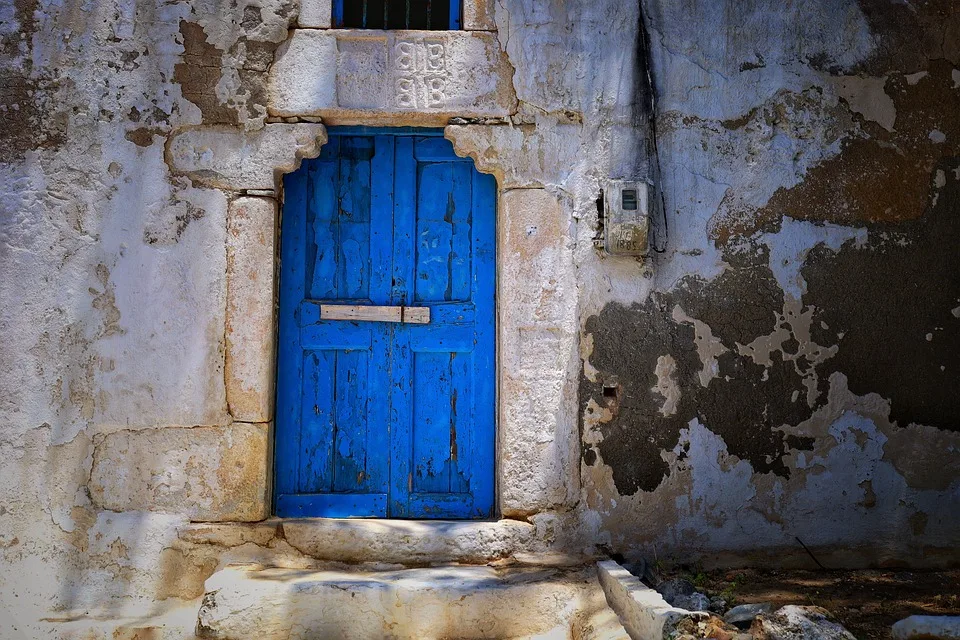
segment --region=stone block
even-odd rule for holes
[[[177,529],[177,538],[184,543],[196,545],[205,545],[213,547],[231,548],[249,544],[265,547],[275,538],[282,533],[282,520],[274,518],[256,522],[237,522],[215,523],[211,522],[189,523]]]
[[[300,27],[326,29],[331,28],[332,8],[331,0],[301,0],[300,5],[300,11],[297,22]]]
[[[114,511],[155,511],[182,515],[198,521],[254,521],[264,519],[269,513],[268,481],[270,469],[269,458],[269,424],[234,423],[227,426],[209,426],[189,428],[173,427],[111,433],[97,438],[89,487],[92,500],[97,507]]]
[[[275,315],[274,310],[275,288],[275,250],[277,203],[274,199],[258,197],[242,197],[233,201],[229,208],[227,224],[227,289],[225,375],[226,393],[229,410],[234,419],[243,422],[267,422],[272,419],[275,375]]]
[[[510,310],[500,315],[500,371],[501,510],[504,516],[519,517],[545,510],[573,506],[579,494],[579,455],[576,396],[578,367],[577,344],[576,286],[570,230],[571,215],[554,196],[543,189],[517,189],[503,192],[500,204],[499,294],[500,308]]]
[[[324,125],[315,123],[303,123],[289,124],[266,124],[261,130],[249,131],[223,127],[207,127],[185,130],[173,136],[168,147],[168,163],[173,172],[187,176],[196,183],[228,190],[266,189],[277,190],[281,175],[295,170],[302,159],[315,157],[327,139]]]
[[[170,606],[165,604],[157,607],[161,611],[147,615],[132,613],[125,615],[118,615],[112,611],[99,615],[79,615],[63,620],[56,618],[43,622],[35,635],[0,635],[5,638],[43,638],[53,640],[190,640],[196,638],[195,634],[197,607],[192,602],[188,605]]]
[[[463,5],[462,28],[467,31],[495,31],[497,27],[494,17],[494,12],[495,4],[494,0],[464,0]]]
[[[517,100],[512,85],[513,70],[502,51],[494,34],[479,32],[331,30],[310,30],[298,29],[278,52],[277,60],[270,70],[268,108],[273,116],[321,116],[325,122],[336,124],[445,124],[450,117],[505,117],[516,111]]]

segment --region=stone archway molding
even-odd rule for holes
[[[257,192],[262,195],[277,194],[281,175],[297,170],[302,159],[316,157],[327,140],[324,124],[309,122],[292,123],[270,123],[258,130],[246,131],[231,127],[200,127],[182,130],[171,136],[166,149],[167,164],[175,175],[186,175],[196,184],[242,193]]]

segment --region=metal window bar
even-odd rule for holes
[[[461,0],[333,0],[333,28],[380,29],[460,30],[461,26]]]

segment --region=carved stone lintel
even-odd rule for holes
[[[507,117],[516,111],[517,99],[512,84],[513,70],[493,33],[461,31],[391,31],[298,29],[282,48],[270,72],[268,107],[270,114],[276,116],[319,116],[329,123],[430,125],[445,124],[450,117]]]

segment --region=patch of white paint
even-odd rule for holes
[[[769,248],[769,265],[778,283],[786,295],[800,301],[806,291],[806,283],[801,274],[801,270],[810,250],[821,244],[836,252],[847,242],[853,241],[857,248],[865,246],[869,234],[865,228],[848,227],[832,224],[816,224],[784,217],[780,232],[760,234],[759,240]]]
[[[935,174],[935,178],[934,182],[935,186],[939,189],[945,187],[947,181],[945,172],[939,168]]]
[[[705,388],[709,385],[710,381],[717,377],[719,373],[718,357],[728,350],[717,337],[713,336],[711,328],[705,323],[688,315],[679,305],[675,305],[672,311],[672,317],[675,322],[682,324],[688,324],[694,326],[694,341],[702,366],[698,376],[701,385]]]
[[[680,277],[694,273],[710,281],[725,269],[715,238],[742,220],[749,225],[756,211],[766,205],[777,190],[798,185],[811,168],[840,153],[842,141],[855,132],[857,126],[834,94],[825,94],[818,88],[771,91],[772,95],[746,118],[733,124],[728,121],[706,121],[691,117],[682,108],[660,115],[660,158],[666,184],[672,185],[664,193],[670,233],[670,259],[658,262],[656,274],[660,288],[671,288]]]
[[[889,131],[893,131],[896,118],[896,110],[895,105],[891,97],[884,92],[887,76],[872,78],[866,78],[858,76],[844,76],[833,79],[833,85],[836,91],[849,105],[851,110],[863,116],[866,120],[876,122]]]
[[[806,401],[809,407],[815,407],[819,394],[819,378],[816,366],[834,356],[839,348],[837,345],[827,346],[819,345],[813,340],[811,329],[813,315],[816,309],[812,306],[804,307],[800,301],[786,296],[782,314],[777,314],[774,329],[770,334],[759,336],[747,345],[737,343],[736,347],[738,354],[749,357],[757,364],[765,367],[763,381],[767,380],[768,368],[772,366],[777,352],[782,360],[793,362],[797,375],[801,376],[806,390]],[[792,339],[796,341],[796,353],[788,351],[783,345]]]
[[[670,354],[658,356],[655,372],[657,383],[651,390],[663,397],[664,401],[659,410],[664,417],[675,415],[681,396],[681,390],[675,377],[675,373],[677,368],[675,360]]]
[[[904,76],[908,84],[912,86],[917,84],[920,80],[929,75],[928,71],[921,71],[916,73],[915,73]]]
[[[748,3],[703,2],[685,3],[656,0],[647,11],[650,20],[651,46],[655,77],[670,78],[672,82],[659,84],[661,104],[665,110],[677,109],[702,118],[723,120],[739,117],[765,101],[780,88],[798,91],[813,83],[820,83],[822,76],[804,62],[822,54],[841,68],[849,68],[870,56],[876,45],[866,18],[855,0],[841,0],[825,4],[816,0],[801,0],[789,3],[767,0]],[[764,42],[761,62],[758,58],[756,42]]]
[[[949,505],[960,508],[960,481],[947,482],[944,487],[917,488],[915,477],[910,483],[887,457],[895,449],[916,441],[913,433],[896,444],[893,440],[901,430],[886,419],[890,404],[876,396],[857,397],[849,393],[842,373],[831,377],[830,402],[803,424],[783,429],[785,433],[817,438],[813,451],[789,451],[783,459],[789,474],[758,473],[749,462],[731,453],[723,439],[694,418],[681,432],[678,445],[670,452],[662,454],[673,470],[654,491],[619,497],[619,506],[610,510],[609,522],[632,523],[630,528],[611,532],[615,544],[628,534],[632,539],[665,539],[696,554],[732,549],[795,548],[797,536],[808,545],[855,547],[881,530],[884,542],[907,550],[920,543],[907,516],[913,512],[938,513]],[[931,518],[922,537],[923,541],[949,545],[956,533],[949,518]],[[863,481],[869,480],[876,496],[898,496],[866,506]],[[958,455],[945,442],[942,448],[954,465]]]

